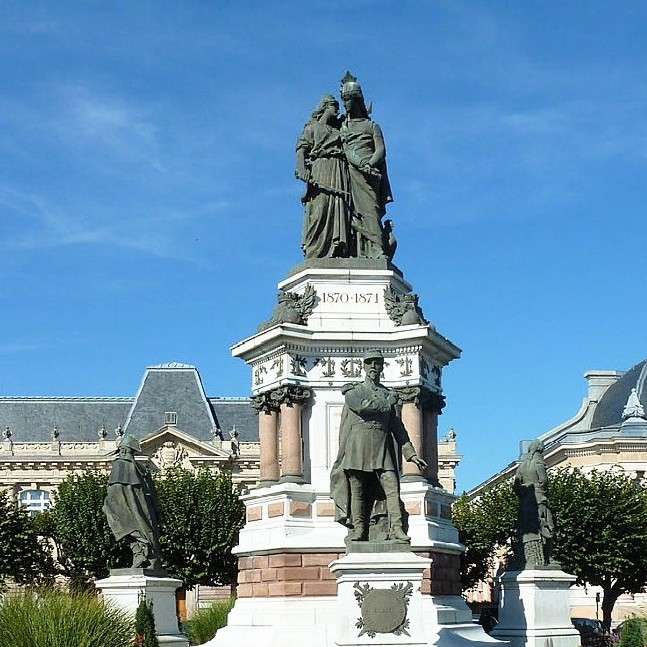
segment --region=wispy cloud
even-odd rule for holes
[[[22,251],[83,245],[90,245],[128,249],[163,258],[192,263],[204,263],[204,259],[197,257],[192,249],[189,253],[179,242],[184,228],[192,221],[199,221],[229,208],[229,202],[211,202],[197,207],[191,211],[168,210],[160,213],[150,210],[144,214],[102,213],[91,216],[80,216],[55,206],[39,195],[24,193],[0,186],[0,204],[9,216],[4,223],[13,222],[13,226],[5,225],[8,230],[0,243],[0,248]]]
[[[58,89],[60,99],[59,110],[54,119],[57,132],[67,142],[85,149],[93,149],[95,156],[102,151],[116,155],[130,163],[144,162],[156,170],[163,171],[163,164],[159,154],[158,129],[147,110],[133,101],[127,101],[122,97],[107,96],[93,90],[89,87],[75,86],[65,86]]]
[[[31,352],[41,351],[47,349],[55,348],[57,345],[52,342],[13,342],[9,343],[0,344],[0,355],[12,355]]]

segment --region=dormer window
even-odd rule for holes
[[[177,412],[165,412],[165,425],[174,426],[178,425],[177,424]]]

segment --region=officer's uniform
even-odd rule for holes
[[[402,526],[402,518],[399,494],[399,469],[396,451],[396,442],[407,460],[416,455],[405,428],[395,412],[396,399],[393,393],[380,384],[375,384],[368,378],[362,383],[346,385],[342,390],[345,396],[345,403],[340,426],[340,443],[338,456],[331,473],[331,493],[337,507],[337,520],[353,529],[350,538],[356,540],[367,540],[372,503],[369,497],[371,482],[376,476],[384,492],[390,527],[390,534],[397,539],[406,539]]]

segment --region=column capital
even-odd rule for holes
[[[251,397],[250,404],[257,414],[263,413],[270,414],[279,410],[279,403],[275,400],[274,391],[267,391]]]
[[[442,414],[442,409],[445,407],[446,403],[445,397],[439,393],[432,391],[426,389],[428,393],[428,403],[426,403],[432,413]]]
[[[398,404],[401,405],[409,403],[413,403],[418,407],[421,403],[423,396],[424,387],[418,386],[410,386],[406,387],[403,387],[392,389],[398,400]]]
[[[398,398],[398,405],[412,403],[419,407],[427,408],[433,412],[440,414],[445,405],[445,399],[442,395],[423,386],[416,385],[416,386],[401,387],[392,390]]]
[[[288,384],[289,385],[282,386],[272,391],[272,399],[279,405],[284,405],[291,407],[295,405],[305,405],[312,399],[312,389],[300,385]]]

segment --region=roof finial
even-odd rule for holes
[[[640,401],[637,390],[636,388],[632,388],[622,414],[623,421],[632,418],[637,418],[646,419],[644,407]]]

